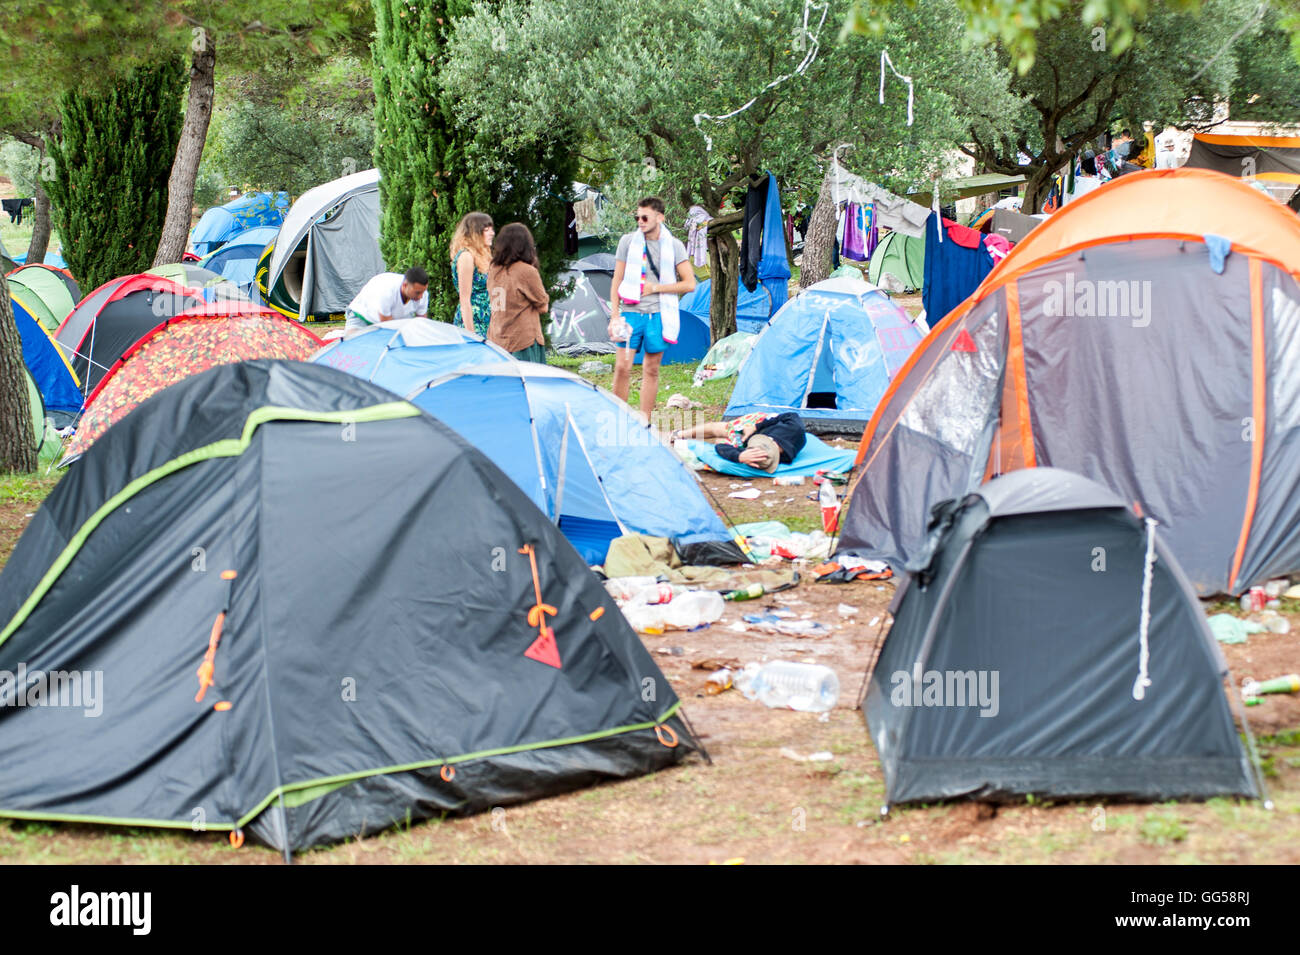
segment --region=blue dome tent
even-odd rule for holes
[[[257,263],[265,248],[275,241],[278,231],[277,226],[258,226],[238,233],[214,251],[210,252],[200,260],[199,265],[221,276],[248,294],[254,288]]]
[[[191,247],[196,254],[203,256],[215,250],[242,232],[260,226],[280,226],[289,208],[289,201],[287,192],[270,193],[264,192],[248,193],[221,206],[214,207],[206,210],[191,233],[190,240]]]
[[[405,319],[381,323],[334,342],[319,351],[312,359],[314,363],[325,364],[376,384],[403,396],[434,378],[469,365],[501,361],[509,358],[508,353],[457,326],[427,319]]]
[[[920,328],[883,291],[863,281],[846,277],[829,279],[813,285],[782,307],[759,338],[741,369],[725,416],[729,418],[752,412],[798,412],[809,431],[861,434],[889,383],[924,336]]]
[[[627,405],[586,380],[557,367],[511,360],[469,367],[430,380],[424,388],[408,393],[409,401],[440,419],[485,453],[551,518],[589,564],[603,564],[611,540],[627,532],[670,538],[686,563],[742,562],[745,558],[731,541],[731,535],[708,503],[695,477],[654,433],[647,429]],[[382,368],[374,383],[385,385]]]

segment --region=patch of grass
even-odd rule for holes
[[[0,474],[0,504],[21,503],[35,507],[39,505],[58,482],[60,475],[47,475],[42,471],[29,474]]]
[[[1147,813],[1139,829],[1139,838],[1148,844],[1160,847],[1181,842],[1188,836],[1188,829],[1179,818],[1169,811]]]

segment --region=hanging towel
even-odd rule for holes
[[[686,220],[687,236],[686,248],[695,266],[702,267],[708,264],[707,235],[707,227],[711,218],[705,209],[698,205],[692,205],[688,211],[688,215]]]
[[[857,203],[851,202],[846,211],[843,247],[841,251],[842,256],[846,259],[857,261],[863,261],[867,258],[865,249],[866,241],[863,225],[862,209]]]
[[[627,262],[641,262],[639,273],[625,268],[624,278],[618,289],[619,298],[628,305],[640,303],[649,267],[644,234],[637,230],[632,233],[627,255]],[[664,341],[669,344],[677,344],[680,327],[679,295],[660,292],[659,299]],[[661,224],[658,245],[658,255],[661,283],[664,270],[675,280],[675,256],[672,237],[665,225]]]

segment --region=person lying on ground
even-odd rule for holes
[[[743,415],[731,421],[710,422],[672,433],[671,439],[717,440],[716,451],[722,458],[772,473],[780,463],[790,464],[806,444],[806,434],[800,416],[794,412],[779,413],[754,413]]]
[[[426,318],[428,309],[427,289],[429,278],[425,270],[417,266],[409,269],[403,274],[393,273],[381,273],[371,278],[347,307],[345,329],[349,331],[365,328],[395,319]]]

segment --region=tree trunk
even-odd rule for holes
[[[833,197],[833,163],[828,162],[818,198],[810,218],[807,233],[804,238],[804,247],[799,282],[801,290],[829,277],[836,232],[837,210]]]
[[[34,197],[35,215],[32,236],[26,259],[26,264],[42,264],[47,253],[51,231],[50,200],[38,177],[34,186],[35,193]]]
[[[1052,171],[1049,167],[1044,166],[1032,172],[1026,183],[1022,204],[1022,212],[1027,215],[1037,214],[1042,211],[1041,206],[1046,199],[1050,184]]]
[[[191,223],[197,176],[213,108],[215,67],[215,40],[209,33],[202,32],[195,38],[186,112],[170,175],[168,189],[168,206],[161,239],[153,262],[155,266],[181,261],[186,249]]]
[[[740,266],[739,257],[739,247],[732,230],[732,226],[722,225],[716,230],[710,225],[707,238],[712,285],[710,307],[711,341],[715,342],[736,332],[736,317]]]
[[[21,340],[14,321],[7,280],[0,274],[0,472],[33,472],[37,466],[37,450],[34,439]]]

